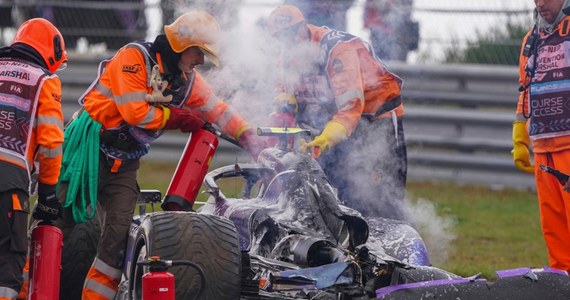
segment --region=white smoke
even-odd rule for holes
[[[425,244],[428,249],[431,263],[436,266],[446,262],[452,249],[452,243],[456,237],[453,229],[456,223],[455,218],[437,215],[436,207],[432,202],[424,198],[418,198],[416,201],[410,202],[410,215]]]
[[[202,9],[215,16],[222,29],[223,35],[219,43],[221,65],[217,68],[206,66],[198,68],[214,91],[219,97],[233,106],[254,126],[267,126],[267,118],[271,110],[271,105],[276,83],[276,54],[279,50],[268,34],[263,28],[264,20],[274,7],[245,0],[206,0],[180,1],[173,0],[169,1],[162,1],[160,5],[166,12],[169,18],[163,18],[165,23],[191,9]],[[275,7],[279,3],[275,1]]]
[[[277,58],[280,50],[275,42],[263,28],[262,23],[249,27],[233,27],[225,31],[224,36],[220,44],[222,64],[220,68],[212,69],[208,72],[208,81],[219,90],[218,95],[238,109],[247,120],[255,126],[268,126],[267,119],[271,111],[273,98],[276,92],[278,74],[277,69],[278,62]]]
[[[264,28],[265,20],[273,9],[283,1],[265,1],[263,3],[244,0],[190,1],[162,1],[161,6],[174,8],[174,18],[189,9],[197,8],[206,10],[217,18],[224,33],[219,45],[220,51],[221,66],[217,68],[198,68],[219,97],[232,105],[254,126],[268,126],[268,116],[271,111],[278,80],[282,76],[277,69],[281,52],[286,51],[289,56],[298,57],[296,64],[302,68],[310,65],[311,54],[305,62],[301,58],[307,50],[303,45],[288,45],[284,48],[275,41]],[[420,232],[430,252],[430,258],[434,264],[441,263],[447,259],[454,236],[452,232],[454,221],[437,215],[434,205],[424,198],[415,202],[405,201],[401,203],[409,213],[411,221]],[[363,201],[370,201],[370,205],[378,205],[377,191],[357,191]],[[359,154],[350,158],[366,161],[379,154],[385,147],[372,145],[364,145],[372,150],[368,153],[371,158],[363,157]],[[359,175],[358,170],[350,170],[353,181],[383,180],[381,171],[378,178],[369,178]],[[376,142],[382,144],[381,138]],[[266,5],[272,2],[274,6]]]
[[[207,78],[212,87],[217,90],[219,95],[239,110],[245,118],[255,126],[266,126],[267,116],[271,110],[271,106],[278,78],[283,74],[278,74],[277,68],[281,51],[286,51],[288,56],[297,58],[296,62],[300,69],[311,65],[311,55],[302,55],[307,53],[306,45],[278,45],[263,28],[264,21],[274,7],[257,7],[258,11],[265,10],[265,13],[257,13],[258,19],[245,21],[241,20],[233,24],[243,24],[239,26],[230,26],[222,29],[225,33],[220,45],[222,65],[218,68],[214,68],[208,71]],[[454,224],[454,219],[438,216],[434,205],[426,199],[420,199],[414,202],[406,201],[390,204],[404,206],[403,211],[409,212],[409,219],[419,231],[429,250],[431,263],[438,264],[444,262],[449,256],[451,243],[455,237],[452,231]],[[358,191],[364,201],[370,201],[370,205],[378,205],[379,197],[374,194],[378,191],[362,191]],[[378,151],[386,148],[381,145],[368,145],[370,157],[379,155]],[[351,175],[353,180],[365,182],[372,179],[363,176],[356,170],[352,170]],[[374,160],[361,156],[357,156],[349,158],[356,160]],[[249,18],[247,10],[242,9],[243,13],[238,17]],[[219,24],[227,24],[229,20],[221,20]],[[377,143],[384,143],[380,138]],[[276,0],[275,7],[279,4]],[[303,61],[303,56],[308,61]]]

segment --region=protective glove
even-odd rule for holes
[[[266,141],[260,138],[252,128],[248,128],[239,135],[237,139],[239,143],[245,150],[249,152],[256,162],[260,152],[264,149],[267,148]]]
[[[348,137],[348,131],[346,127],[342,124],[336,121],[329,121],[325,126],[323,130],[320,135],[316,137],[309,143],[304,142],[304,140],[301,140],[299,150],[304,153],[308,153],[310,149],[314,149],[313,156],[317,159],[323,152],[328,150],[343,140]]]
[[[168,85],[167,81],[162,79],[162,75],[160,73],[158,64],[152,68],[150,80],[150,84],[153,90],[151,93],[145,96],[145,100],[148,102],[159,102],[163,103],[172,101],[172,95],[164,96],[163,93]]]
[[[295,115],[298,111],[298,103],[296,99],[293,95],[286,93],[279,93],[274,99],[274,112],[282,112],[289,113]]]
[[[513,132],[512,136],[513,140],[513,148],[511,152],[513,156],[515,166],[521,171],[526,173],[533,174],[534,172],[534,165],[530,161],[530,155],[529,151],[530,139],[528,132],[526,128],[526,123],[521,121],[514,121],[513,124]]]
[[[167,107],[163,106],[163,110],[165,115],[166,120],[163,129],[179,129],[183,132],[187,133],[196,131],[201,128],[205,125],[205,121],[201,119],[195,115],[189,110],[183,108],[171,107]]]
[[[54,221],[62,217],[62,207],[56,195],[56,185],[50,185],[44,184],[40,182],[38,186],[38,202],[33,212],[32,216],[36,219],[46,221]]]
[[[309,142],[307,142],[307,140],[303,138],[302,137],[299,141],[299,151],[303,153],[308,153],[310,147],[308,146]],[[313,158],[317,158],[316,156]]]

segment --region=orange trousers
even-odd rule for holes
[[[562,186],[554,176],[541,170],[538,166],[542,164],[549,166],[570,175],[570,150],[563,151],[548,153],[535,153],[534,157],[535,165],[535,177],[543,235],[545,240],[548,252],[550,266],[553,268],[570,272],[570,193],[564,191]]]

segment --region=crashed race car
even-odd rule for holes
[[[359,212],[343,205],[316,160],[309,155],[295,151],[294,137],[308,132],[298,128],[259,128],[258,135],[272,135],[280,141],[276,146],[262,150],[256,163],[239,163],[215,169],[206,174],[204,168],[192,169],[192,165],[210,159],[217,145],[218,132],[212,127],[193,133],[185,149],[165,198],[161,199],[160,192],[142,192],[142,203],[162,202],[163,212],[142,213],[133,218],[119,293],[115,299],[141,299],[142,276],[150,270],[140,263],[156,256],[163,260],[188,260],[201,267],[201,271],[185,266],[169,267],[176,279],[176,299],[449,299],[570,299],[570,279],[565,272],[547,268],[538,269],[526,268],[498,271],[498,280],[491,282],[477,276],[463,277],[432,266],[425,245],[417,231],[407,222],[383,218],[363,218]],[[195,203],[196,180],[201,178],[209,197],[204,203]],[[234,189],[240,183],[241,198],[230,198],[224,192],[224,187],[230,186]],[[207,145],[202,155],[195,145]],[[93,236],[94,230],[84,230],[82,241],[86,234]],[[201,204],[196,211],[191,211],[194,204]],[[62,283],[67,273],[65,264]]]

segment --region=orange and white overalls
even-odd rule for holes
[[[519,68],[521,86],[526,86],[532,80],[525,91],[521,92],[517,108],[517,120],[524,121],[528,118],[528,127],[534,153],[535,177],[543,233],[547,248],[551,267],[562,270],[570,271],[570,193],[565,192],[555,177],[541,170],[538,166],[542,164],[559,170],[566,173],[570,173],[570,56],[570,17],[564,17],[551,34],[542,30],[538,31],[540,35],[536,49],[529,58],[521,54]],[[532,33],[534,29],[526,35],[523,41],[523,48]],[[533,74],[532,79],[526,74]]]

